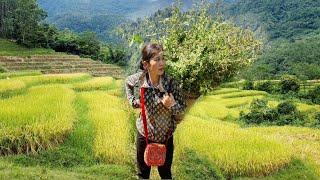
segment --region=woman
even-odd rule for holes
[[[154,142],[158,143],[165,144],[167,148],[165,164],[158,167],[159,176],[163,179],[172,179],[171,167],[173,156],[173,133],[178,123],[179,123],[175,116],[183,114],[186,107],[185,99],[180,88],[174,79],[172,79],[165,74],[165,61],[163,57],[163,49],[161,45],[149,43],[142,48],[142,58],[140,64],[141,71],[127,77],[126,82],[126,94],[130,104],[135,108],[140,108],[140,96],[137,98],[134,94],[136,89],[139,93],[139,89],[142,87],[146,88],[144,96],[145,96],[145,101],[148,136],[148,142],[150,143]],[[147,166],[144,160],[144,153],[146,146],[145,136],[141,113],[139,117],[136,121],[137,133],[136,146],[137,152],[137,156],[138,178],[149,179],[151,167]]]

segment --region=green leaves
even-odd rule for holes
[[[206,10],[203,6],[201,10],[193,10],[192,12],[182,13],[178,11],[174,11],[174,13],[167,22],[170,22],[167,35],[161,39],[165,49],[165,53],[167,60],[167,67],[170,74],[181,81],[184,91],[196,93],[206,93],[221,82],[229,78],[238,73],[238,71],[249,64],[255,57],[260,45],[258,41],[254,39],[252,32],[243,30],[236,27],[231,24],[224,22],[214,22],[208,15]],[[193,13],[193,17],[189,15]]]

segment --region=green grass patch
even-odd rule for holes
[[[41,75],[43,74],[39,71],[19,71],[17,72],[10,72],[0,73],[0,79],[9,79],[14,77],[27,76],[34,76]]]
[[[14,164],[0,161],[0,179],[17,179],[21,180],[38,179],[51,179],[74,180],[83,179],[85,180],[90,179],[94,180],[95,179],[136,179],[132,175],[132,170],[130,167],[121,165],[112,165],[104,164],[96,165],[88,167],[78,167],[70,169],[52,169],[44,167],[39,166],[33,167],[24,167],[18,166]]]
[[[55,51],[51,49],[39,48],[27,48],[10,41],[4,39],[0,39],[0,56],[16,56],[25,57],[33,55],[45,55],[52,54],[57,55],[61,54],[62,55],[66,53],[55,52]]]
[[[180,179],[188,180],[199,179],[214,179],[218,180],[221,179],[225,179],[222,174],[219,168],[216,166],[211,162],[205,156],[201,156],[193,150],[188,149],[184,149],[179,155],[177,160],[175,160],[174,165],[174,173],[176,174],[175,178]]]

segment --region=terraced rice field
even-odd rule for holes
[[[0,175],[1,179],[135,179],[135,123],[139,110],[132,110],[124,97],[123,80],[110,77],[93,77],[86,73],[46,75],[22,73],[12,73],[9,78],[3,78],[0,82]],[[175,149],[173,168],[173,175],[177,179],[320,179],[320,130],[303,127],[284,126],[254,127],[243,128],[238,120],[240,110],[246,110],[251,101],[255,98],[264,98],[271,95],[261,91],[244,91],[234,88],[222,88],[198,99],[190,109],[185,118],[178,127],[174,137]],[[297,106],[303,111],[320,111],[320,107],[301,103]],[[152,179],[160,179],[154,167],[152,173]],[[280,102],[270,101],[270,106],[274,106]]]

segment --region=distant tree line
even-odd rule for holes
[[[94,32],[87,31],[82,33],[76,33],[69,30],[65,30],[61,31],[53,25],[45,23],[44,20],[47,16],[47,13],[39,7],[36,0],[0,0],[0,38],[13,39],[19,44],[23,45],[30,48],[36,47],[51,48],[59,52],[66,52],[95,59],[99,59],[105,62],[112,63],[116,63],[120,65],[125,65],[125,60],[126,56],[124,50],[117,46],[107,45],[101,43]]]

